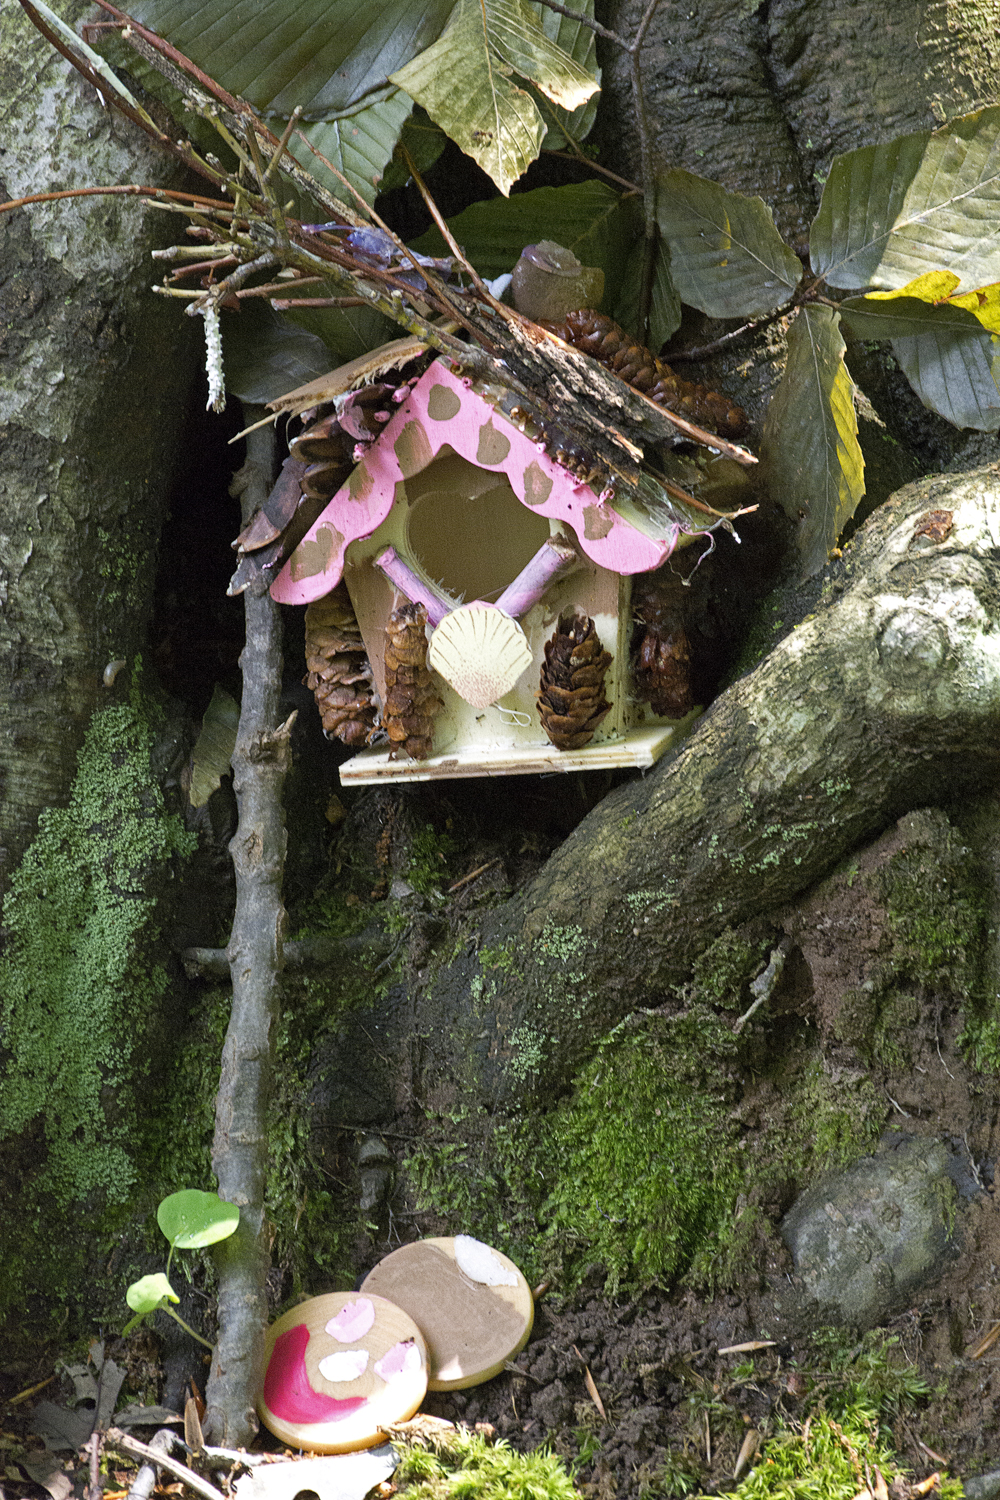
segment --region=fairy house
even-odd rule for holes
[[[600,767],[648,767],[659,758],[677,733],[677,722],[658,717],[638,697],[630,672],[632,575],[656,569],[677,545],[677,527],[638,526],[623,507],[598,494],[440,360],[420,377],[289,557],[270,589],[276,601],[295,606],[330,601],[337,701],[371,704],[339,737],[354,743],[374,742],[340,767],[343,782],[529,773]]]

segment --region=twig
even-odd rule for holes
[[[590,170],[615,182],[624,188],[628,194],[640,194],[641,190],[638,185],[614,172],[588,157],[581,152],[574,151],[568,156],[564,150],[556,150],[549,148],[544,148],[541,154],[549,155],[562,160],[571,160],[587,166]],[[570,141],[571,146],[576,144]]]
[[[786,316],[798,306],[794,298],[766,317],[752,320],[706,344],[681,351],[670,350],[664,357],[668,359],[670,364],[702,360],[722,351],[733,342],[746,334],[763,329]]]
[[[222,1492],[191,1469],[155,1447],[134,1438],[120,1429],[112,1427],[108,1430],[107,1442],[123,1452],[138,1457],[165,1469],[186,1484],[205,1500],[225,1500]]]
[[[262,185],[266,186],[270,180],[287,146],[292,133],[296,128],[302,113],[302,107],[297,105],[294,109],[279,140],[278,145],[269,163],[265,172]]]
[[[295,307],[324,308],[339,308],[368,306],[365,298],[354,296],[341,296],[322,298],[271,298],[271,305],[275,310],[282,311]],[[236,294],[242,296],[254,295],[254,289]]]
[[[65,199],[92,196],[140,196],[151,200],[168,199],[204,206],[215,212],[233,213],[233,206],[229,202],[201,197],[192,193],[134,184],[81,188],[29,195],[0,203],[0,212],[20,208],[30,204],[50,202]]]
[[[612,42],[628,51],[630,46],[621,36],[607,28],[595,20],[578,11],[572,9],[562,4],[557,0],[540,0],[541,4],[547,8],[568,18],[574,20],[587,27],[606,40]]]
[[[88,1452],[89,1466],[89,1484],[86,1494],[86,1500],[102,1500],[102,1490],[100,1478],[101,1433],[96,1429],[91,1435],[84,1447],[84,1451]]]
[[[640,336],[647,340],[650,312],[654,262],[656,250],[655,183],[653,171],[649,121],[645,106],[640,67],[640,53],[644,37],[658,4],[658,0],[649,0],[646,9],[641,19],[633,42],[628,48],[632,95],[636,122],[639,133],[640,159],[640,173],[645,221],[645,246],[642,282],[638,314]]]
[[[149,1445],[150,1453],[155,1452],[160,1456],[156,1462],[147,1462],[142,1465],[130,1487],[127,1500],[149,1500],[157,1478],[157,1463],[162,1462],[166,1465],[175,1437],[174,1433],[169,1428],[161,1428],[156,1432]]]
[[[319,937],[285,943],[283,948],[285,967],[292,968],[333,963],[353,955],[380,956],[389,952],[395,943],[388,934],[376,933],[366,936],[362,934],[338,939]],[[182,949],[179,956],[188,971],[219,975],[229,974],[230,966],[227,949],[200,947]]]
[[[738,1033],[761,1005],[774,993],[782,974],[786,959],[792,947],[791,941],[787,936],[782,938],[777,947],[772,951],[768,964],[764,970],[750,985],[751,994],[755,997],[750,1007],[735,1023],[734,1032]]]
[[[500,857],[495,857],[480,865],[450,885],[447,889],[449,894],[455,893],[487,870],[501,864]]]
[[[456,259],[470,276],[476,289],[484,300],[488,302],[492,300],[491,295],[476,270],[468,260],[457,243],[447,223],[427,187],[409,152],[404,145],[401,149],[407,168],[438,228]],[[419,263],[408,248],[404,246],[418,271],[422,270]]]
[[[268,1114],[273,1083],[273,1057],[279,1012],[284,910],[281,891],[287,838],[280,792],[290,763],[290,736],[294,715],[279,725],[282,650],[280,610],[267,592],[257,597],[245,594],[246,642],[241,658],[244,684],[236,746],[232,759],[239,823],[230,847],[236,878],[236,908],[228,949],[233,987],[232,1009],[223,1052],[212,1155],[221,1198],[240,1205],[240,1221],[236,1233],[217,1246],[219,1334],[206,1391],[205,1433],[210,1441],[245,1446],[257,1430],[255,1403],[268,1314],[266,1278],[271,1260],[264,1197],[268,1155]],[[273,431],[267,427],[247,441],[248,460],[234,480],[233,492],[241,496],[244,525],[267,497],[273,477],[275,445]]]

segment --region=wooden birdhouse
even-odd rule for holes
[[[395,712],[404,729],[389,727],[390,743],[367,747],[340,768],[343,782],[529,773],[601,767],[650,767],[679,732],[677,722],[655,717],[637,698],[630,676],[631,575],[655,569],[668,558],[680,539],[677,523],[655,523],[594,489],[547,451],[544,443],[439,360],[422,375],[287,560],[270,591],[276,601],[295,606],[337,595],[342,644],[353,629],[376,698],[367,724],[376,731]]]

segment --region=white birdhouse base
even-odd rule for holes
[[[697,709],[680,721],[639,726],[612,740],[594,743],[577,751],[561,751],[550,745],[508,745],[493,751],[481,744],[457,748],[424,760],[390,759],[388,750],[366,749],[341,765],[339,773],[342,785],[388,781],[419,781],[465,777],[532,775],[599,769],[649,769],[687,733],[702,710]]]

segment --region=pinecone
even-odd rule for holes
[[[569,614],[560,617],[556,632],[546,644],[538,700],[542,726],[548,738],[559,750],[581,749],[590,742],[599,724],[612,707],[603,694],[605,674],[613,659],[603,648],[591,618],[585,615]]]
[[[370,744],[375,736],[378,719],[373,693],[371,668],[346,587],[342,582],[330,594],[308,605],[305,620],[305,651],[308,670],[303,682],[313,692],[326,735],[353,746]]]
[[[542,326],[577,348],[589,354],[627,383],[667,409],[726,437],[739,438],[746,430],[746,414],[725,396],[679,378],[668,365],[628,335],[606,315],[591,309],[569,312],[561,323],[542,322]]]
[[[644,628],[635,659],[634,680],[637,699],[648,703],[656,716],[676,719],[684,717],[695,706],[690,677],[691,654],[678,593],[678,579],[659,580],[656,575],[644,575],[633,583],[633,612],[637,624]]]
[[[236,540],[239,562],[228,591],[233,596],[252,586],[255,592],[270,585],[284,562],[347,479],[372,442],[390,418],[395,390],[408,387],[400,375],[397,381],[386,381],[349,392],[332,408],[327,407],[289,442],[289,457],[266,503]]]
[[[426,664],[428,644],[426,634],[426,611],[423,605],[405,600],[394,608],[387,623],[385,649],[386,695],[383,716],[390,743],[390,757],[395,759],[402,749],[411,759],[424,760],[432,753],[433,719],[444,706]]]

